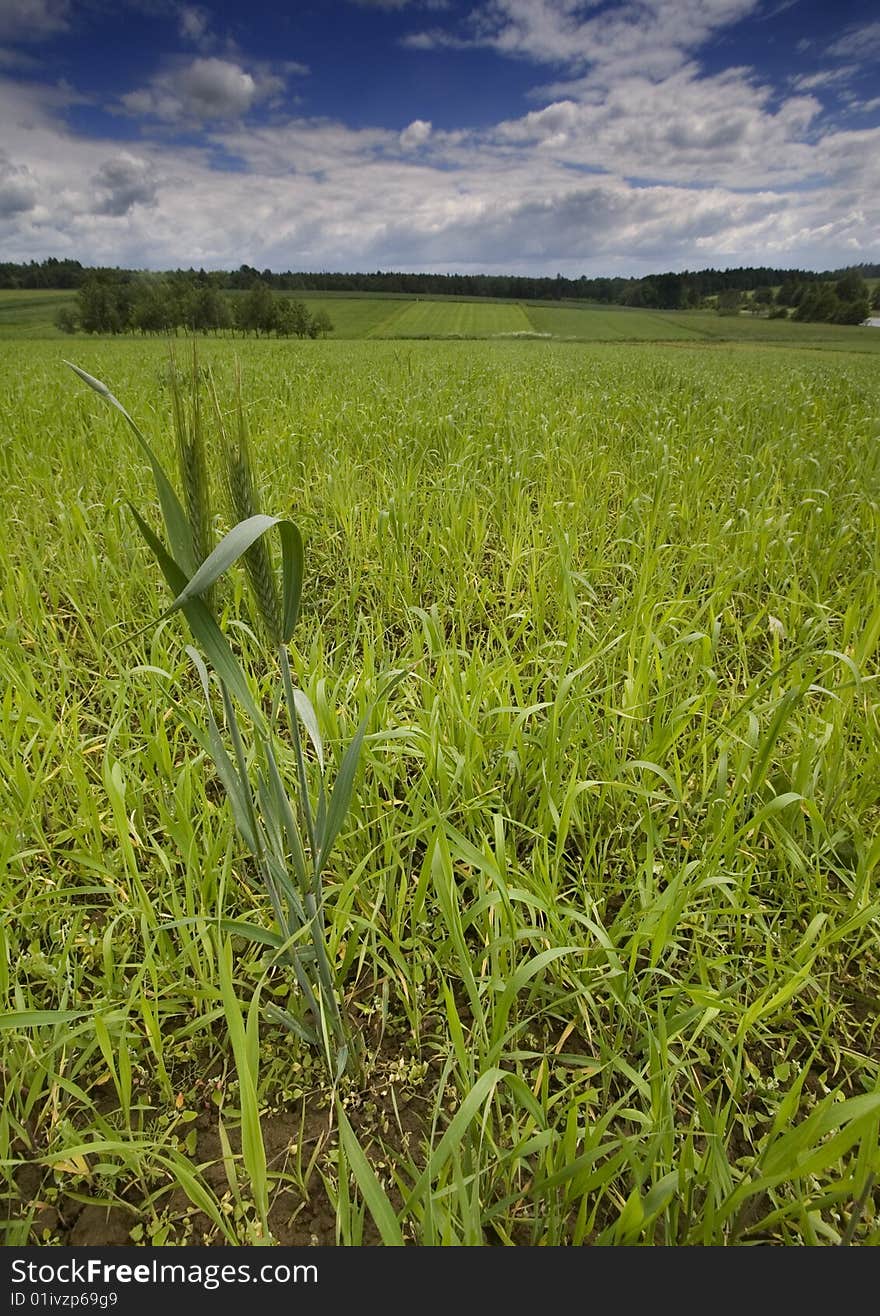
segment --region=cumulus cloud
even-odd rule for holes
[[[404,149],[416,148],[427,142],[432,132],[432,122],[419,119],[415,119],[400,133],[399,142]]]
[[[5,152],[0,151],[0,218],[5,218],[31,211],[36,204],[37,194],[36,182],[27,166],[13,163]]]
[[[103,163],[91,181],[95,197],[95,213],[116,217],[120,217],[129,213],[135,205],[152,205],[156,202],[157,182],[154,169],[150,163],[125,151]]]
[[[198,59],[182,70],[176,80],[177,90],[187,110],[202,118],[220,118],[235,117],[249,110],[257,95],[257,85],[253,76],[238,65],[227,60],[210,58]]]
[[[10,39],[20,41],[38,41],[51,36],[67,28],[69,24],[70,0],[0,0],[0,39]]]
[[[702,262],[835,265],[843,242],[856,258],[870,251],[880,224],[880,134],[839,133],[816,149],[815,169],[838,169],[838,179],[787,193],[772,185],[747,193],[730,186],[636,185],[614,173],[583,175],[535,140],[453,134],[432,131],[413,159],[400,155],[400,133],[376,129],[355,131],[340,123],[303,119],[282,124],[215,130],[211,144],[242,161],[242,170],[230,173],[212,169],[210,151],[157,145],[123,153],[57,130],[54,141],[41,125],[19,131],[13,158],[32,163],[32,176],[20,169],[9,177],[18,203],[32,206],[4,220],[5,247],[23,258],[52,251],[100,264],[236,266],[246,261],[260,268],[467,268],[530,273],[556,269],[569,274],[636,273]],[[551,136],[572,129],[571,110],[563,105],[527,127]]]
[[[724,184],[738,188],[753,188],[805,179],[816,166],[814,149],[805,141],[805,133],[822,108],[813,96],[794,95],[771,109],[771,88],[754,83],[744,70],[731,70],[713,77],[702,77],[691,64],[659,82],[642,75],[623,76],[599,96],[589,84],[567,84],[569,90],[579,92],[579,99],[569,96],[517,119],[498,124],[493,137],[500,145],[531,146],[575,166],[597,168],[641,179],[661,178],[672,183]]]
[[[235,61],[213,57],[199,57],[158,74],[147,87],[124,95],[121,101],[126,110],[137,116],[154,117],[169,123],[192,121],[203,123],[212,121],[236,119],[248,113],[257,102],[277,93],[284,85],[281,79],[267,73],[255,76]]]
[[[668,140],[677,140],[682,175],[696,169],[692,156],[711,151],[745,152],[765,182],[747,192],[733,162],[730,183],[707,186],[704,172],[697,191],[687,183],[630,183],[612,168],[614,152],[624,149],[619,139],[608,143],[606,172],[579,175],[575,156],[551,144],[579,127],[582,106],[559,105],[486,135],[432,132],[414,161],[392,157],[397,139],[377,130],[354,132],[339,124],[302,122],[245,133],[222,134],[226,149],[248,160],[259,187],[262,229],[278,237],[263,263],[279,260],[321,268],[480,268],[534,272],[549,268],[586,273],[628,272],[691,263],[700,252],[708,265],[725,255],[732,263],[763,264],[769,253],[795,253],[794,263],[836,263],[832,251],[842,234],[862,252],[871,252],[880,212],[880,190],[875,185],[880,159],[880,134],[839,133],[815,146],[804,146],[799,168],[814,177],[813,189],[788,192],[771,165],[759,162],[760,132],[748,117],[724,131],[720,121],[702,125],[683,120],[662,130]],[[800,105],[789,116],[804,121],[813,107]],[[647,161],[653,141],[641,144]],[[285,214],[283,196],[293,199]]]

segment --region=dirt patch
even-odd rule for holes
[[[95,1247],[145,1245],[233,1245],[254,1242],[255,1214],[241,1152],[236,1085],[219,1074],[207,1079],[204,1075],[192,1084],[182,1105],[200,1104],[199,1113],[181,1111],[179,1130],[170,1139],[167,1109],[138,1138],[154,1136],[157,1148],[173,1148],[188,1173],[189,1189],[159,1156],[144,1158],[145,1170],[115,1177],[76,1175],[39,1163],[35,1156],[16,1170],[13,1178],[17,1199],[9,1213],[26,1228],[28,1244]],[[278,1103],[261,1112],[261,1126],[270,1183],[269,1227],[274,1242],[288,1247],[337,1244],[338,1135],[333,1090],[315,1065],[311,1082],[279,1095]],[[349,1121],[370,1164],[395,1206],[402,1205],[394,1180],[397,1171],[409,1182],[425,1162],[435,1106],[436,1071],[430,1064],[407,1057],[399,1042],[388,1038],[368,1057],[363,1084],[342,1086],[340,1093]],[[364,1215],[361,1244],[378,1245],[381,1239],[368,1213]],[[113,1123],[115,1112],[105,1109],[104,1118]]]

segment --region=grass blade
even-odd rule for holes
[[[128,412],[104,384],[71,362],[64,362],[88,385],[121,413],[131,428],[150,464],[173,557],[188,578],[193,573],[198,565],[193,556],[191,531],[186,514],[158,458],[144,435]]]
[[[362,746],[369,719],[368,715],[361,722],[356,733],[345,754],[327,807],[326,817],[316,837],[318,848],[315,864],[316,878],[322,873],[331,849],[340,831],[349,807]]]
[[[347,1118],[341,1103],[337,1099],[337,1114],[343,1148],[360,1191],[386,1246],[404,1246],[404,1240],[397,1216],[391,1203],[381,1186],[365,1155]]]

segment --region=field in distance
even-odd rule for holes
[[[326,310],[334,328],[328,336],[337,339],[480,339],[528,337],[587,342],[748,342],[854,351],[880,352],[880,332],[868,327],[808,324],[762,318],[748,314],[721,316],[712,311],[666,311],[575,303],[508,301],[485,299],[420,298],[403,295],[372,296],[291,293],[313,313]],[[75,303],[74,291],[0,290],[0,339],[64,337],[53,323],[59,308]]]

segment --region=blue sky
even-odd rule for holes
[[[73,256],[85,262],[155,268],[178,266],[359,270],[387,269],[629,275],[661,270],[749,264],[827,268],[880,259],[880,12],[875,0],[343,0],[339,3],[218,0],[182,5],[167,0],[0,0],[0,259]]]

